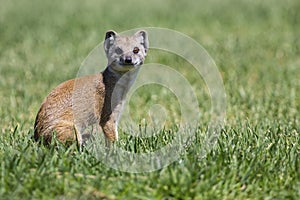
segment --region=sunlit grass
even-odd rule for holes
[[[300,195],[300,123],[299,119],[300,103],[300,18],[299,14],[300,4],[298,0],[278,1],[223,1],[215,0],[206,2],[198,1],[156,1],[142,2],[137,0],[131,1],[56,1],[10,1],[0,0],[0,15],[0,189],[0,199],[51,199],[55,198],[110,199],[298,199]],[[44,98],[55,86],[64,81],[75,77],[82,61],[94,47],[102,41],[106,30],[113,29],[119,32],[134,28],[149,26],[171,28],[191,36],[204,47],[215,61],[223,78],[227,97],[226,121],[223,128],[218,132],[214,148],[210,151],[203,153],[205,138],[210,120],[210,97],[204,81],[197,76],[193,70],[188,70],[189,63],[171,54],[150,49],[146,63],[159,63],[171,66],[182,74],[196,90],[201,113],[200,121],[193,133],[194,139],[180,154],[180,159],[169,166],[155,172],[132,174],[112,169],[86,150],[78,151],[76,146],[67,148],[62,145],[46,147],[37,143],[32,140],[34,119],[40,105]],[[116,145],[128,151],[140,153],[155,150],[172,141],[177,129],[178,111],[178,102],[169,90],[153,85],[138,89],[129,102],[131,117],[142,125],[143,119],[147,119],[148,109],[155,104],[165,105],[172,123],[152,137],[137,138],[120,129],[120,140]]]

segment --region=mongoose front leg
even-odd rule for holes
[[[112,117],[107,120],[100,122],[100,126],[101,126],[104,133],[106,137],[106,147],[108,147],[108,148],[112,145],[110,144],[118,140],[118,136],[116,120]]]

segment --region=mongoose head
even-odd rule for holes
[[[142,65],[145,59],[149,45],[148,39],[147,32],[142,30],[137,32],[131,36],[122,36],[118,35],[115,31],[110,31],[106,32],[105,40],[104,45],[104,49],[108,59],[108,65],[114,70],[118,72],[126,72],[137,67],[138,66]]]

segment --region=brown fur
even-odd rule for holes
[[[34,127],[34,138],[38,140],[43,137],[46,143],[50,143],[52,139],[53,134],[56,134],[57,139],[63,143],[70,141],[78,141],[81,145],[84,141],[83,134],[87,127],[95,124],[101,127],[108,141],[112,142],[118,139],[117,129],[117,125],[123,103],[127,92],[135,78],[140,65],[143,63],[148,47],[148,41],[146,33],[143,31],[137,32],[134,36],[128,37],[124,37],[118,36],[114,31],[109,31],[106,35],[105,50],[109,60],[108,66],[102,73],[83,77],[66,81],[58,86],[47,96],[38,112]],[[138,64],[134,65],[120,65],[120,60],[118,56],[132,57]],[[115,47],[119,48],[122,47],[125,55],[116,55],[113,51]],[[132,53],[131,49],[137,45],[141,50],[140,54]],[[116,99],[112,99],[112,94],[116,86],[122,84],[117,90],[117,95]],[[125,77],[119,83],[120,77]],[[140,37],[144,38],[141,43]],[[127,46],[129,50],[126,50]]]

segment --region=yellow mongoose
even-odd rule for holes
[[[78,141],[81,146],[90,136],[90,134],[83,134],[84,130],[90,125],[97,124],[101,126],[106,137],[107,145],[114,141],[118,140],[117,126],[122,107],[124,103],[127,92],[134,81],[138,72],[139,68],[143,63],[146,56],[149,45],[147,33],[142,30],[137,32],[132,36],[121,36],[113,31],[106,32],[104,47],[105,52],[108,59],[108,64],[106,68],[102,73],[93,75],[86,76],[66,81],[55,88],[45,99],[40,108],[36,117],[34,128],[34,137],[37,141],[42,137],[46,143],[50,142],[54,133],[56,134],[58,140],[64,143],[70,141]]]

